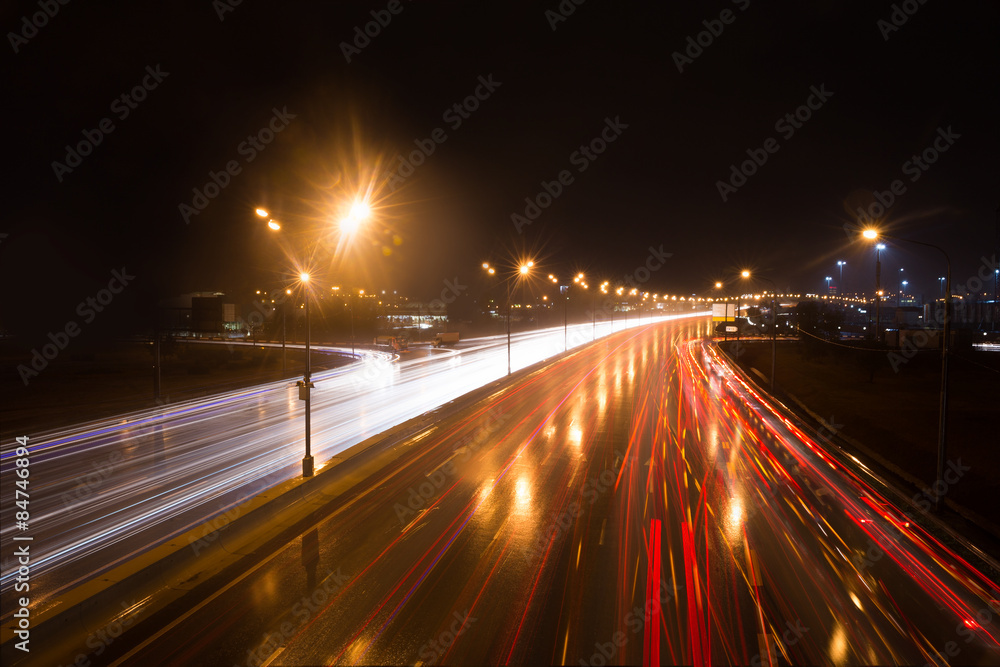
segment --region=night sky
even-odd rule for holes
[[[652,249],[672,254],[642,287],[656,292],[710,294],[712,285],[747,267],[787,288],[818,293],[843,259],[847,292],[873,290],[873,251],[847,234],[878,191],[901,190],[881,218],[890,233],[940,245],[951,254],[955,283],[964,284],[996,250],[999,146],[997,130],[998,4],[927,2],[696,3],[511,3],[195,2],[176,6],[68,1],[38,29],[24,23],[47,1],[3,5],[6,186],[0,255],[6,290],[1,323],[10,332],[35,335],[60,327],[123,266],[135,278],[100,318],[105,327],[140,315],[159,299],[191,291],[219,290],[236,295],[277,282],[294,257],[314,256],[314,269],[326,282],[400,291],[429,301],[450,280],[480,285],[482,261],[505,262],[524,252],[546,273],[618,279],[646,263]],[[892,243],[882,259],[890,288],[904,266],[911,292],[934,298],[945,266],[935,251]],[[338,253],[325,228],[349,196],[372,182],[376,217],[350,247]],[[514,224],[546,188],[555,191],[561,171],[566,182],[530,224]],[[211,181],[210,171],[227,184],[195,215],[183,211]],[[767,157],[738,188],[720,187],[752,155]],[[280,241],[253,214],[263,204],[285,224]],[[392,178],[420,144],[433,147],[405,179]],[[100,140],[75,166],[66,151],[89,137]],[[244,143],[269,125],[280,129],[265,146]],[[599,155],[580,151],[603,133],[610,140]],[[933,164],[910,162],[929,148]],[[121,99],[139,85],[141,101]],[[469,96],[473,111],[453,109]]]

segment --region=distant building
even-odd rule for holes
[[[924,309],[916,306],[904,306],[896,308],[895,312],[894,323],[902,325],[911,325],[920,326],[924,325],[925,320],[924,313]]]
[[[213,337],[242,331],[243,325],[238,304],[226,303],[226,295],[221,292],[196,292],[177,296],[161,301],[158,305],[159,313],[158,324],[161,331],[169,332],[176,336]]]

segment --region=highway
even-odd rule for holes
[[[210,592],[163,627],[138,627],[114,647],[117,664],[228,665],[394,664],[894,664],[1000,664],[1000,588],[894,509],[727,369],[704,339],[710,323],[703,319],[646,325],[617,333],[541,368],[395,446],[404,451],[329,507],[329,513],[283,547]]]
[[[38,615],[56,603],[58,595],[223,512],[277,483],[300,475],[304,445],[303,408],[294,381],[285,380],[84,424],[66,430],[27,432],[30,452],[30,520],[27,531],[19,531],[15,522],[14,441],[5,442],[0,465],[0,505],[4,514],[0,535],[3,558],[0,621],[9,623],[18,596],[10,594],[17,572],[14,535],[32,536],[31,588],[33,611]],[[507,340],[505,335],[462,342],[454,349],[442,348],[424,356],[362,352],[362,362],[313,375],[312,448],[318,467],[356,443],[507,375]],[[511,362],[514,371],[563,352],[565,330],[559,328],[512,334]],[[566,339],[571,347],[640,323],[634,319],[569,327]]]

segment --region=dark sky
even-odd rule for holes
[[[997,3],[840,2],[770,3],[754,0],[707,3],[544,2],[534,3],[242,2],[219,16],[224,0],[179,4],[68,2],[38,28],[25,28],[25,17],[42,17],[39,3],[5,4],[0,16],[7,42],[4,58],[6,186],[0,255],[7,297],[2,320],[7,329],[47,331],[75,318],[75,304],[97,292],[123,266],[135,277],[105,320],[133,315],[158,298],[201,289],[238,293],[272,283],[291,265],[281,247],[300,258],[311,254],[323,279],[435,298],[449,279],[479,285],[482,261],[507,262],[518,252],[531,253],[543,271],[618,279],[647,263],[651,247],[672,254],[642,287],[658,292],[708,294],[713,283],[748,267],[784,287],[816,293],[844,259],[846,290],[872,290],[872,250],[844,233],[877,191],[906,187],[881,218],[892,233],[943,246],[952,256],[955,283],[966,283],[995,250],[999,196]],[[353,245],[336,254],[323,228],[350,194],[373,181],[377,217]],[[903,267],[915,293],[936,296],[944,262],[931,250],[893,243],[883,257],[888,282]],[[512,219],[565,169],[573,179],[530,225],[516,229]],[[180,209],[232,160],[241,171],[187,223]],[[388,185],[400,162],[438,129],[444,138],[398,188]],[[240,144],[272,122],[275,109],[295,117],[259,152]],[[724,201],[718,187],[749,155],[768,158]],[[101,140],[70,172],[52,165],[67,162],[67,147],[87,141],[85,132]],[[374,17],[390,18],[348,61],[343,50]],[[600,136],[611,120],[618,134],[594,160],[573,153]],[[286,224],[281,242],[252,213],[261,202]],[[448,109],[476,92],[484,97],[459,125]],[[131,109],[115,101],[145,80],[151,89]],[[781,120],[811,100],[814,107],[796,128]],[[922,169],[906,162],[930,147],[935,162]],[[675,52],[694,55],[679,72]],[[479,78],[499,83],[488,95]]]

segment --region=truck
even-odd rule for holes
[[[404,351],[408,349],[408,342],[406,338],[399,336],[377,336],[374,340],[374,345],[378,348],[387,348],[396,351]]]
[[[439,347],[443,345],[452,345],[460,341],[460,334],[457,332],[449,332],[447,333],[440,333],[436,334],[432,342],[433,347]]]

